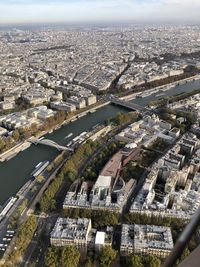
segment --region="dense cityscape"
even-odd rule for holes
[[[177,240],[200,206],[200,25],[136,24],[130,23],[107,25],[102,23],[91,25],[30,25],[0,26],[0,266],[9,267],[15,266],[34,267],[74,267],[79,266],[90,267],[94,266],[105,267],[148,267],[173,266],[163,264],[172,251]],[[199,245],[200,233],[198,229],[192,236],[174,266],[187,267],[197,266],[187,262]]]

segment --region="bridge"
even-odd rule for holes
[[[29,142],[33,143],[33,144],[37,145],[39,144],[48,146],[53,147],[60,151],[68,150],[69,151],[74,151],[72,150],[74,149],[70,148],[60,145],[53,141],[48,139],[42,139],[32,138]]]
[[[110,102],[113,104],[121,106],[135,111],[144,112],[150,112],[151,110],[143,106],[141,106],[132,102],[130,102],[123,100],[119,99],[119,98],[114,97],[110,99]]]

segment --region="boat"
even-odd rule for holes
[[[83,132],[79,135],[80,137],[86,135],[88,133],[86,132]]]
[[[57,130],[61,128],[61,125],[59,125],[54,129]]]
[[[141,95],[136,95],[136,98],[143,98],[143,96]]]
[[[152,92],[145,92],[141,94],[141,97],[147,97],[153,94]]]
[[[72,141],[70,142],[65,146],[70,147],[72,145]]]
[[[0,212],[0,221],[5,217],[8,212],[17,200],[17,198],[15,197],[10,197],[3,205]]]
[[[39,163],[34,167],[37,168],[44,162],[41,162]]]
[[[89,113],[95,113],[96,111],[97,110],[93,110],[89,111]]]
[[[45,169],[49,164],[49,161],[45,160],[47,161],[41,162],[36,166],[34,170],[31,174],[32,175],[30,176],[34,178],[40,175]]]
[[[163,93],[159,93],[161,94],[158,94],[154,97],[158,97],[165,96],[165,94]]]
[[[67,121],[62,124],[64,126],[65,126],[69,124],[69,121]]]
[[[81,136],[76,136],[72,141],[72,142],[76,142],[80,137]]]
[[[68,134],[67,137],[66,135],[64,139],[71,138],[69,137],[73,136],[73,133]]]
[[[80,118],[84,116],[85,116],[85,114],[81,114],[77,116],[79,117],[77,118]]]

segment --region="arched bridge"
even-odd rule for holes
[[[32,143],[36,145],[39,144],[48,146],[53,147],[59,150],[60,151],[64,150],[73,151],[73,149],[71,148],[67,148],[69,147],[62,146],[51,140],[47,139],[41,139],[33,138],[29,141]]]

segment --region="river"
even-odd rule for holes
[[[49,147],[41,145],[36,146],[31,144],[31,147],[21,152],[13,158],[6,162],[0,163],[0,206],[11,196],[15,195],[18,190],[23,186],[28,179],[30,179],[30,174],[38,163],[45,160],[52,160],[59,152],[54,148]],[[66,145],[69,141],[82,132],[90,130],[94,126],[99,123],[103,123],[107,118],[115,116],[119,112],[127,112],[127,110],[116,106],[108,105],[98,109],[95,113],[88,114],[69,124],[64,126],[50,134],[46,134],[45,138],[50,139],[62,145]],[[64,138],[70,133],[74,133],[72,137],[68,139]]]
[[[20,153],[12,159],[7,162],[0,163],[0,205],[5,201],[11,196],[15,195],[21,186],[30,178],[30,174],[38,163],[45,160],[51,160],[59,153],[56,149],[40,145],[36,146],[32,145],[31,147]],[[80,134],[81,132],[90,130],[93,126],[99,123],[103,123],[107,118],[114,116],[119,112],[128,112],[124,109],[116,106],[108,105],[96,110],[96,113],[89,114],[65,126],[64,126],[50,134],[47,134],[45,137],[52,140],[57,142],[62,145],[66,145],[71,139],[64,139],[69,133],[73,133],[72,139],[76,136]],[[200,80],[196,81],[187,83],[183,85],[178,85],[162,93],[170,96],[178,94],[184,92],[189,92],[195,89],[200,89]],[[142,98],[130,100],[136,103],[145,106],[151,101],[165,96],[161,96],[157,97],[155,96],[161,93],[153,93],[152,95]]]
[[[167,96],[171,96],[186,92],[189,92],[198,89],[200,89],[200,79],[198,80],[197,80],[180,85],[177,85],[166,91],[161,92],[157,92],[150,95],[146,97],[140,98],[136,98],[129,101],[136,103],[140,105],[145,106],[151,101],[163,98]],[[160,94],[162,94],[162,96],[156,96]]]

